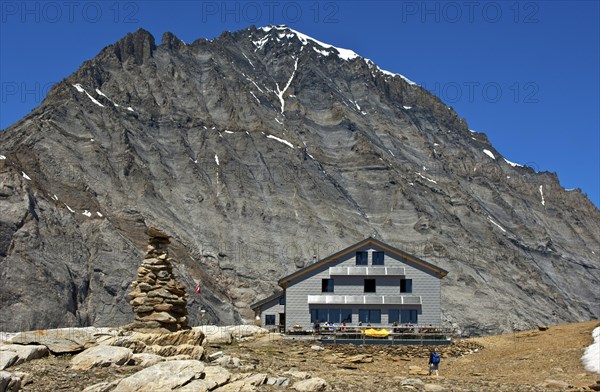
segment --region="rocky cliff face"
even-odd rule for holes
[[[504,330],[540,322],[574,321],[600,317],[598,286],[599,280],[600,212],[579,190],[565,191],[553,173],[542,173],[505,161],[483,134],[469,131],[466,121],[425,90],[398,75],[390,74],[350,51],[332,48],[285,27],[251,28],[210,40],[199,40],[187,45],[168,32],[158,45],[147,31],[140,30],[109,46],[52,89],[43,103],[18,123],[0,134],[0,231],[0,326],[5,330],[44,328],[73,325],[114,325],[134,320],[126,295],[146,246],[145,229],[154,223],[172,235],[170,253],[177,261],[175,272],[189,289],[199,279],[202,295],[191,294],[190,321],[196,326],[201,302],[213,322],[236,323],[253,317],[248,304],[272,292],[279,277],[305,265],[316,255],[319,259],[371,235],[434,263],[451,272],[443,281],[442,297],[444,320],[466,330]]]

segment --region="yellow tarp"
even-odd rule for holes
[[[385,329],[377,330],[371,328],[370,329],[366,329],[363,333],[367,336],[374,337],[387,337],[391,332]]]

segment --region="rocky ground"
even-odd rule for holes
[[[600,390],[600,375],[585,371],[580,360],[584,349],[592,343],[592,330],[600,324],[598,320],[583,323],[552,326],[546,331],[535,330],[496,336],[459,340],[450,346],[438,348],[442,358],[439,377],[428,376],[426,371],[428,348],[419,346],[378,346],[324,345],[314,341],[282,339],[279,334],[264,334],[247,337],[233,334],[233,342],[228,344],[232,337],[207,333],[203,366],[210,371],[219,371],[226,375],[229,381],[221,386],[213,386],[211,390],[226,391],[274,391],[278,390],[331,391],[391,391],[395,390],[418,391],[541,391],[564,390]],[[76,370],[73,355],[50,356],[7,368],[12,373],[24,372],[30,374],[22,391],[79,391],[90,385],[123,379],[140,371],[145,367],[139,364],[118,366],[96,367],[86,370]],[[205,384],[197,384],[199,387],[179,390],[207,390]],[[113,387],[107,385],[94,391],[112,391]],[[173,364],[186,361],[172,361]]]

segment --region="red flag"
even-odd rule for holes
[[[200,294],[201,290],[200,289],[200,283],[198,283],[195,289],[195,293],[198,294]]]

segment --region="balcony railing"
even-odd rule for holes
[[[340,304],[375,305],[379,304],[384,305],[421,305],[422,303],[421,296],[388,295],[308,295],[308,304],[335,304],[342,305]]]
[[[389,267],[380,266],[376,267],[329,267],[329,275],[332,276],[401,276],[405,275],[405,267]]]

